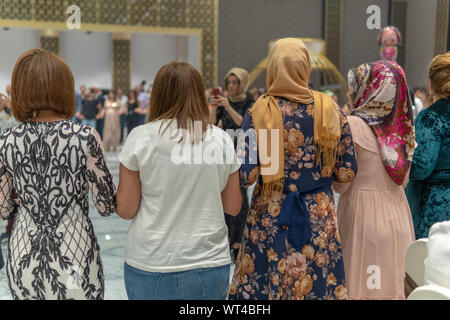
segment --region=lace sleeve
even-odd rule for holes
[[[7,219],[16,212],[18,206],[15,201],[11,199],[12,184],[12,178],[11,174],[7,171],[5,166],[1,162],[0,164],[0,211],[2,218]]]
[[[101,216],[108,216],[115,212],[115,207],[116,203],[115,194],[116,189],[113,182],[113,178],[106,164],[105,156],[102,143],[99,135],[95,129],[93,129],[88,142],[87,174],[89,185],[91,190],[94,203]]]

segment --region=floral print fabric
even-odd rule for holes
[[[410,167],[414,152],[415,145],[414,120],[411,102],[403,69],[396,63],[392,61],[380,61],[370,64],[364,64],[349,72],[349,86],[353,94],[355,108],[351,114],[361,118],[368,124],[376,136],[383,162],[388,173],[396,184],[402,185]]]
[[[340,182],[349,182],[353,180],[357,171],[354,147],[349,126],[346,118],[341,112],[341,142],[339,148],[339,158],[334,168],[316,166],[315,157],[313,115],[314,105],[296,104],[281,98],[279,104],[283,117],[285,128],[285,181],[283,195],[262,194],[262,180],[260,176],[259,159],[251,159],[257,157],[256,146],[242,139],[238,146],[238,155],[243,162],[240,171],[241,185],[247,187],[258,181],[254,191],[241,247],[229,292],[229,299],[256,300],[287,299],[291,300],[314,299],[347,299],[342,250],[336,218],[336,213],[331,185],[333,178]],[[309,220],[312,232],[309,240],[300,250],[296,250],[288,241],[288,229],[279,223],[279,217],[282,204],[290,192],[296,192],[306,185],[310,185],[329,184],[325,192],[309,193],[304,195],[309,213]],[[243,131],[254,129],[251,115],[247,113],[243,122]]]

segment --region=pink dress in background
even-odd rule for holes
[[[387,172],[382,162],[378,145],[375,136],[370,128],[361,118],[351,115],[348,119],[352,133],[357,153],[358,172],[353,182],[346,184],[334,183],[335,192],[341,193],[337,213],[338,224],[343,247],[344,265],[349,299],[404,299],[405,257],[407,249],[414,241],[414,232],[410,209],[403,187],[408,183],[407,178],[403,186],[396,185]]]
[[[104,120],[103,139],[103,143],[104,147],[107,152],[111,151],[116,152],[120,144],[120,110],[121,106],[118,100],[112,101],[108,99],[105,103],[104,112],[105,110]]]

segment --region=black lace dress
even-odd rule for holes
[[[0,205],[1,215],[5,218],[14,213],[14,225],[8,245],[7,271],[10,290],[14,299],[104,299],[104,279],[99,247],[89,215],[88,195],[90,188],[97,209],[102,216],[107,216],[115,212],[115,187],[110,173],[106,165],[103,149],[99,135],[95,129],[68,121],[28,122],[3,132],[0,138]],[[20,205],[12,201],[10,195],[14,188]]]

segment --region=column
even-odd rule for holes
[[[113,89],[123,89],[124,94],[128,94],[129,90],[131,87],[131,34],[118,34],[114,33],[112,36],[112,44],[111,48],[112,52],[112,83]]]
[[[343,0],[325,0],[325,24],[324,29],[326,45],[326,54],[329,60],[340,70],[341,65],[343,25],[343,18],[344,4]]]
[[[59,31],[51,30],[42,30],[40,33],[40,44],[41,48],[42,48],[53,53],[57,55],[60,55],[60,33]]]
[[[436,17],[435,37],[435,41],[434,54],[436,55],[441,54],[447,52],[448,27],[449,11],[449,0],[437,0]]]
[[[397,27],[401,34],[402,38],[402,44],[398,48],[398,55],[397,60],[398,64],[404,68],[406,63],[405,50],[406,46],[407,32],[407,12],[408,4],[407,0],[392,0],[391,5],[390,25]]]

